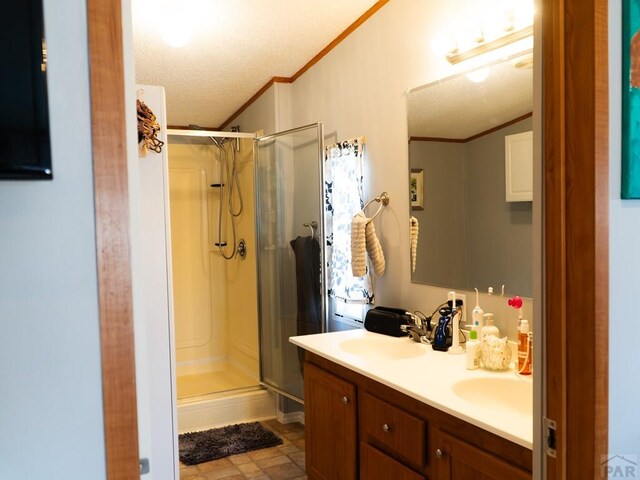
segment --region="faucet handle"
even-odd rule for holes
[[[418,326],[419,328],[422,324],[422,319],[418,316],[411,312],[406,311],[405,314],[406,315],[409,317],[412,324]]]

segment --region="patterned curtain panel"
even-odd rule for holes
[[[354,277],[351,272],[351,223],[354,215],[364,208],[363,187],[363,164],[364,136],[357,139],[341,142],[326,147],[324,167],[325,185],[325,229],[329,295],[339,300],[349,303],[370,304],[374,303],[374,294],[368,265],[366,274],[362,277]]]

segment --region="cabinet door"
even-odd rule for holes
[[[483,451],[463,441],[441,432],[439,436],[438,446],[436,452],[436,457],[439,464],[440,479],[445,480],[531,480],[532,474],[510,464],[488,452]]]
[[[425,480],[425,477],[417,473],[376,449],[365,443],[360,443],[360,480]]]
[[[533,138],[532,131],[517,134],[505,136],[505,172],[506,202],[512,202],[533,201]]]
[[[353,385],[306,362],[304,368],[306,469],[309,480],[356,480],[356,390]]]

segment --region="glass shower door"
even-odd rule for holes
[[[256,182],[256,205],[260,347],[260,368],[261,384],[297,401],[303,401],[303,351],[288,341],[291,336],[319,333],[325,331],[323,222],[323,125],[319,123],[259,138],[255,143]]]

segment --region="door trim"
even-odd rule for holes
[[[140,478],[138,443],[136,391],[131,281],[131,266],[129,232],[129,208],[126,139],[126,129],[121,0],[87,0],[88,41],[89,53],[95,209],[96,221],[96,255],[98,275],[103,401],[106,457],[106,474],[108,479]]]
[[[543,0],[543,108],[545,216],[545,309],[546,357],[546,416],[557,422],[557,458],[546,457],[547,479],[582,478],[600,478],[600,455],[606,454],[608,441],[608,280],[608,206],[609,165],[608,150],[608,0]]]

